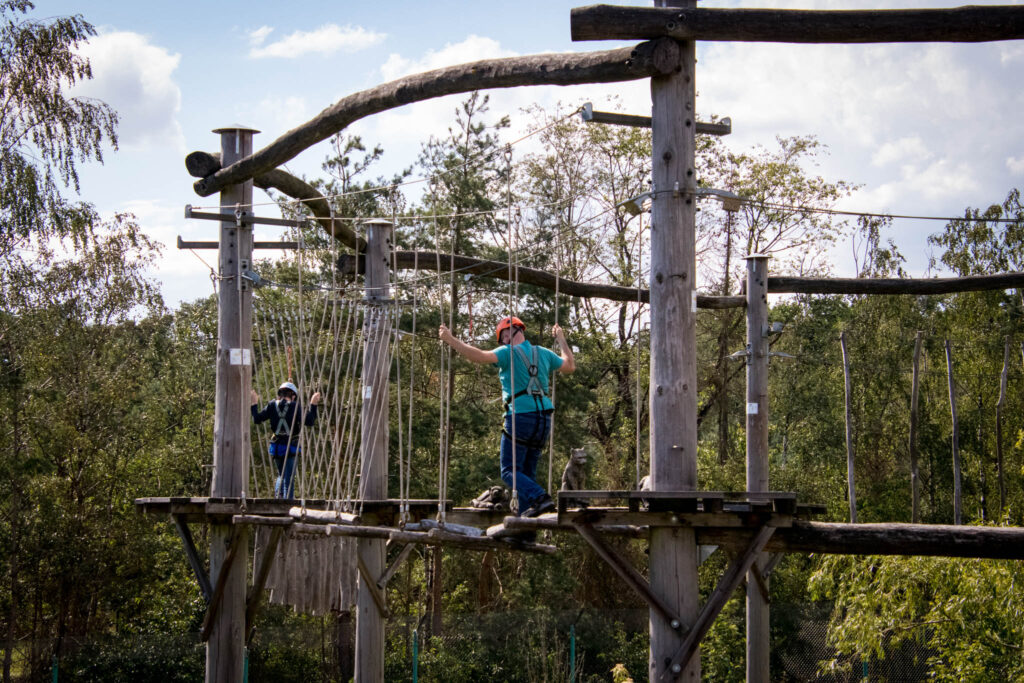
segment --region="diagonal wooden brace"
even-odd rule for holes
[[[610,567],[659,614],[663,617],[670,627],[677,631],[681,629],[681,621],[668,604],[652,591],[648,582],[639,572],[605,545],[603,541],[591,525],[580,522],[573,522],[573,525],[581,536]]]
[[[766,576],[761,571],[756,561],[751,566],[749,572],[754,578],[759,591],[766,604],[770,602],[770,594]]]
[[[248,593],[246,601],[246,643],[250,641],[255,631],[254,622],[256,614],[259,609],[262,600],[263,592],[270,569],[276,557],[278,545],[283,533],[283,527],[278,526],[272,528],[269,540],[253,579],[253,584]]]
[[[693,626],[672,658],[665,670],[660,673],[659,681],[673,681],[687,666],[713,622],[755,561],[774,531],[774,527],[761,527],[743,552],[735,558],[720,579],[714,591],[707,601]]]
[[[202,626],[201,637],[202,642],[208,641],[210,636],[214,620],[221,604],[227,577],[235,560],[239,546],[247,534],[246,528],[236,527],[232,529],[231,538],[228,551],[221,566]]]
[[[204,601],[209,605],[212,595],[212,590],[209,577],[200,558],[187,524],[180,515],[172,514],[171,516],[178,533],[182,540],[186,554],[200,589]]]
[[[376,579],[372,576],[361,555],[357,550],[356,554],[357,564],[361,581],[365,583],[366,587],[383,618],[387,618],[390,616],[386,604],[385,596],[377,584]]]
[[[403,546],[396,557],[376,582],[377,587],[383,591],[390,580],[414,549],[414,544],[408,543]]]

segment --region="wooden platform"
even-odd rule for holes
[[[254,515],[270,517],[288,517],[291,509],[302,505],[309,510],[337,510],[342,501],[319,499],[295,499],[219,497],[149,497],[136,499],[134,503],[140,512],[152,514],[168,514],[180,517],[189,522],[202,522],[212,518],[229,518],[221,520],[230,522],[230,518],[236,515]],[[414,521],[436,515],[438,508],[438,500],[420,499],[401,501],[394,499],[360,501],[363,517],[377,524],[394,527],[398,522],[399,507],[402,502],[408,503],[410,516]],[[451,501],[445,501],[445,510],[451,510]],[[341,511],[347,512],[351,511],[341,507]]]

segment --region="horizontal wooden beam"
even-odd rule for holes
[[[666,39],[607,51],[584,53],[559,53],[484,60],[435,70],[402,78],[343,98],[309,121],[284,134],[259,151],[194,183],[194,191],[201,196],[208,196],[229,185],[240,183],[273,170],[313,145],[327,139],[360,119],[409,104],[448,95],[484,89],[514,87],[528,85],[568,85],[628,81],[675,72],[679,67],[679,49],[676,42]]]
[[[601,298],[614,301],[633,302],[639,300],[646,304],[649,300],[649,290],[596,283],[586,283],[558,277],[558,287],[561,294],[586,298]],[[453,269],[459,275],[468,274],[508,281],[509,275],[508,262],[447,254],[440,254],[440,266],[443,273]],[[438,256],[436,252],[400,250],[394,253],[394,267],[398,270],[411,270],[438,271]],[[518,266],[518,283],[537,286],[553,291],[556,287],[556,276],[544,270]],[[697,307],[707,309],[739,308],[745,306],[745,296],[721,296],[697,295]],[[354,274],[362,271],[362,256],[346,254],[339,257],[337,267],[340,274]]]
[[[953,557],[1024,560],[1024,527],[994,527],[890,523],[876,524],[860,524],[797,521],[787,528],[778,528],[765,547],[766,552]],[[750,531],[737,529],[701,528],[697,530],[697,542],[706,545],[720,545],[733,548],[745,545],[750,537]]]
[[[1011,272],[1002,274],[941,278],[814,278],[769,276],[767,284],[768,293],[837,294],[855,295],[860,294],[893,295],[934,295],[974,291],[1007,289],[1024,287],[1024,272]]]
[[[998,41],[1024,38],[1024,6],[967,6],[943,9],[877,10],[796,10],[711,8],[687,9],[595,5],[571,9],[571,36],[574,41],[620,39],[651,39],[666,37],[683,40],[802,43],[974,42]]]

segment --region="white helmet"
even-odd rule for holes
[[[290,391],[297,396],[298,394],[298,388],[295,384],[290,381],[286,381],[279,387],[277,392],[280,396],[285,390]]]

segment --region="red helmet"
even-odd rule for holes
[[[502,331],[511,327],[516,327],[525,332],[525,325],[519,318],[512,316],[514,317],[507,317],[502,319],[499,323],[496,330],[496,336],[498,341],[501,342],[501,333]]]

